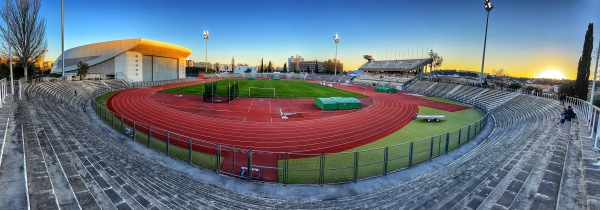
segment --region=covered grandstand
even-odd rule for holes
[[[369,55],[364,57],[369,61],[358,69],[364,73],[354,79],[354,84],[375,85],[393,87],[400,89],[406,83],[412,80],[430,64],[432,59],[430,58],[399,60],[392,60],[374,61]]]

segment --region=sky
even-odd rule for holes
[[[442,69],[455,69],[480,71],[481,66],[486,19],[486,13],[483,1],[452,0],[376,0],[372,1],[342,0],[267,0],[263,1],[233,0],[200,1],[194,0],[104,0],[100,1],[78,0],[65,0],[65,50],[82,45],[105,41],[134,38],[145,38],[175,44],[191,49],[193,53],[187,58],[197,62],[205,60],[206,43],[201,33],[206,30],[211,31],[208,43],[208,62],[230,63],[233,56],[237,63],[259,65],[261,60],[272,61],[274,66],[282,66],[291,55],[299,55],[308,60],[325,60],[334,58],[336,46],[333,40],[333,34],[339,34],[338,59],[343,62],[345,70],[355,70],[366,62],[361,55],[371,54],[377,60],[419,58],[430,48],[444,58]],[[598,46],[600,22],[600,0],[549,0],[545,1],[501,0],[491,0],[494,7],[490,13],[485,64],[485,72],[503,68],[509,75],[523,77],[535,77],[546,71],[555,70],[574,80],[588,23],[595,23],[594,49]],[[46,19],[48,46],[47,60],[55,60],[61,53],[61,6],[59,0],[44,0],[39,14]],[[596,62],[593,55],[592,66]]]

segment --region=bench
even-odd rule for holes
[[[413,116],[413,119],[424,119],[428,121],[434,120],[437,121],[444,120],[445,118],[445,116],[443,115],[420,115],[416,114],[418,115]]]

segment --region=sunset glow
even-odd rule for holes
[[[566,78],[564,74],[557,70],[551,69],[552,70],[547,70],[541,73],[536,77],[541,78],[559,79],[564,79]]]
[[[130,0],[126,1],[107,0],[103,1],[78,1],[65,3],[64,48],[68,49],[92,43],[137,38],[162,41],[193,50],[186,60],[230,63],[233,56],[237,62],[254,66],[272,61],[273,66],[282,68],[291,56],[299,55],[305,59],[323,61],[336,57],[336,45],[331,35],[339,34],[337,59],[343,63],[345,71],[355,70],[367,62],[362,55],[372,55],[375,60],[393,60],[424,58],[431,49],[444,58],[443,64],[435,69],[452,69],[479,72],[482,68],[483,47],[487,13],[481,2],[463,1],[409,1],[405,0],[368,2],[354,0],[344,1],[246,1],[238,0],[216,1],[196,1],[184,0],[174,4],[169,1]],[[598,12],[600,1],[586,0],[582,1],[552,1],[541,4],[536,1],[497,1],[490,13],[484,72],[492,73],[494,69],[504,69],[507,74],[517,77],[534,77],[545,76],[540,70],[560,69],[559,74],[547,76],[574,79],[588,23],[600,23]],[[60,1],[44,1],[39,14],[47,20],[46,31],[48,46],[45,60],[54,61],[62,54]],[[203,38],[203,31],[211,31],[208,45]],[[107,15],[89,15],[89,8],[93,8],[94,12]],[[227,10],[200,8],[228,8]]]

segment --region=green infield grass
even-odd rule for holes
[[[310,98],[347,97],[364,98],[364,95],[312,83],[303,81],[283,80],[221,80],[217,82],[217,93],[214,95],[219,95],[224,96],[228,95],[228,85],[234,82],[239,82],[239,91],[240,97],[273,97],[275,91],[275,98]],[[159,91],[165,93],[202,95],[204,92],[204,84],[198,84],[194,85],[191,85]]]
[[[428,122],[424,120],[414,120],[401,129],[377,141],[348,150],[340,153],[323,155],[323,177],[324,183],[332,183],[353,181],[355,175],[358,180],[370,177],[382,175],[387,165],[387,172],[399,170],[415,165],[444,154],[446,150],[450,151],[467,142],[476,135],[475,131],[479,132],[479,127],[474,123],[483,118],[484,114],[473,108],[455,112],[451,112],[419,106],[419,114],[428,115],[445,115],[446,120],[438,122]],[[286,174],[281,169],[279,174],[281,182],[305,184],[319,184],[321,156],[313,157],[290,159],[285,164],[285,160],[279,160],[279,169],[287,168],[287,177],[282,177]],[[358,168],[356,176],[354,172],[354,162],[356,158]],[[387,149],[387,163],[383,160]],[[412,157],[410,154],[411,146],[412,141]],[[446,147],[446,139],[448,139],[448,144]],[[433,100],[443,101],[438,98]]]

